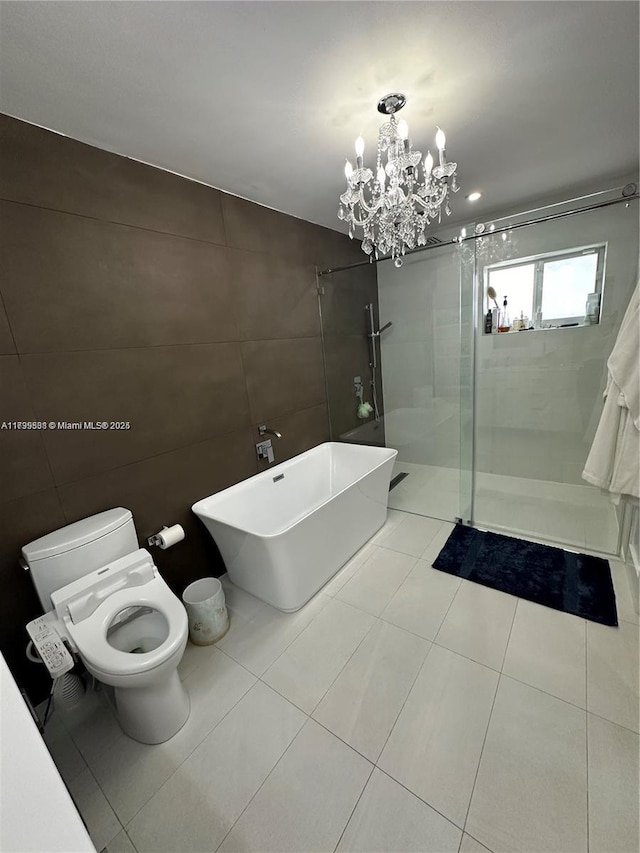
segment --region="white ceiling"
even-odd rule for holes
[[[448,157],[458,161],[461,191],[454,199],[454,219],[502,208],[516,208],[560,189],[582,187],[638,171],[638,3],[526,0],[506,2],[237,2],[46,2],[0,2],[0,110],[91,144],[165,168],[291,214],[338,230],[337,197],[344,187],[343,166],[358,133],[366,138],[365,161],[371,163],[380,117],[376,110],[377,99],[393,90],[407,94],[404,112],[415,148],[432,149],[436,123],[446,131]],[[479,188],[485,195],[473,208],[462,196]]]

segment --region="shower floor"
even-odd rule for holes
[[[618,528],[614,506],[596,489],[592,487],[477,472],[474,508],[474,523],[479,526],[594,551],[613,554],[617,551]],[[467,493],[470,487],[470,474],[457,469],[396,461],[392,477],[404,472],[409,475],[389,493],[390,508],[447,520],[468,516],[463,505],[468,505]]]

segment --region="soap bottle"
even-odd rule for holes
[[[498,326],[498,332],[508,332],[510,329],[510,320],[508,311],[507,296],[504,296],[503,303],[503,307],[499,317]]]
[[[489,308],[485,317],[484,334],[491,334],[493,326],[493,315],[492,310],[493,309]]]

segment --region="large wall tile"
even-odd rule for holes
[[[278,439],[271,435],[261,437],[256,426],[254,430],[254,439],[256,443],[267,438],[271,438],[276,464],[284,461],[329,440],[329,428],[327,408],[326,403],[314,407],[276,418],[269,419],[267,426],[281,433],[282,438]],[[270,467],[266,460],[260,460],[259,465],[260,469],[264,470]]]
[[[319,278],[319,283],[322,290],[321,302],[323,327],[325,334],[346,336],[370,334],[369,312],[365,309],[367,305],[373,304],[374,324],[376,329],[379,328],[378,302],[376,270],[372,265],[347,270]]]
[[[25,373],[38,418],[53,422],[129,421],[130,430],[49,430],[43,435],[57,485],[85,477],[240,428],[249,423],[239,346],[235,344],[207,344],[199,346],[160,347],[22,356]]]
[[[187,180],[171,173],[93,147],[4,115],[0,115],[0,197],[57,210],[63,210],[112,221],[223,244],[224,238],[220,191],[195,182]]]
[[[222,202],[227,242],[228,246],[277,256],[295,265],[315,263],[315,226],[308,222],[229,194],[222,194]]]
[[[35,702],[42,701],[52,682],[43,667],[28,661],[25,652],[28,636],[25,629],[26,623],[43,612],[29,574],[18,565],[22,546],[47,533],[64,525],[65,519],[55,489],[50,489],[26,497],[4,503],[0,507],[1,522],[0,531],[0,648],[19,685],[26,688]]]
[[[230,250],[230,257],[240,338],[247,340],[319,336],[321,332],[315,274],[313,265],[302,266],[292,265],[289,259],[257,252]]]
[[[302,338],[298,339],[246,342],[242,344],[242,353],[252,420],[258,422],[321,404],[326,397],[321,338]]]
[[[0,297],[0,354],[12,354],[16,352],[16,348],[2,299]]]
[[[0,415],[0,426],[5,423],[7,427],[0,428],[0,501],[7,501],[53,487],[53,480],[46,455],[40,430],[17,429],[9,428],[12,422],[34,422],[33,409],[29,400],[18,356],[0,356],[0,399],[2,403]]]
[[[361,242],[358,238],[351,240],[347,235],[325,227],[315,226],[314,235],[314,258],[319,270],[357,264],[368,264],[368,258],[361,248]],[[340,225],[336,216],[336,229]],[[375,270],[375,265],[371,265],[371,269]]]
[[[226,248],[206,243],[4,201],[0,206],[2,293],[20,353],[235,340],[237,336]]]
[[[161,529],[163,525],[182,524],[187,536],[183,542],[165,551],[153,548],[154,559],[169,583],[179,592],[191,581],[206,574],[222,574],[224,567],[210,536],[191,510],[193,503],[256,473],[256,458],[250,430],[245,429],[100,474],[59,488],[60,498],[68,523],[116,506],[124,506],[132,511],[141,547],[146,547],[147,538]]]

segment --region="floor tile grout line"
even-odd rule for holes
[[[345,662],[331,683],[314,706],[310,713],[300,707],[301,711],[311,717],[314,712],[330,690],[335,682],[340,676],[347,665],[356,653],[362,644],[374,628],[378,618],[369,613],[365,614],[373,617],[374,621],[372,625],[371,625]],[[262,682],[277,692],[292,704],[299,708],[291,699],[282,694],[274,687],[266,682]],[[345,602],[341,601],[341,603],[359,610],[359,609]],[[360,611],[361,613],[365,613],[365,611]]]
[[[277,662],[288,650],[293,643],[299,638],[301,637],[303,633],[307,630],[324,611],[329,604],[328,601],[322,608],[310,621],[292,640],[287,646],[274,660],[263,672],[259,677],[266,684],[272,688],[270,689],[275,689],[273,686],[268,684],[268,682],[264,681],[263,677]],[[340,604],[345,605],[349,607],[353,607],[346,602],[340,600]],[[329,597],[331,601],[336,601],[335,597]],[[309,712],[304,711],[305,714]],[[364,612],[363,610],[358,612]],[[289,698],[288,701],[292,701]],[[354,607],[354,609],[359,609],[357,608]],[[366,615],[371,615],[370,613]],[[369,632],[367,630],[367,635]],[[358,647],[360,644],[358,642]],[[355,654],[355,649],[354,652]],[[278,692],[280,691],[275,691]],[[288,697],[283,697],[286,698]],[[294,704],[296,703],[291,703]],[[305,709],[300,709],[303,710]]]
[[[465,579],[461,579],[452,598],[445,614],[437,629],[433,642],[441,647],[446,648],[446,646],[442,646],[441,644],[437,643],[437,639],[447,617],[459,593],[463,586],[463,580]],[[466,657],[465,654],[461,656]]]
[[[286,646],[277,656],[259,675],[251,670],[250,670],[228,652],[226,652],[227,656],[244,668],[254,676],[261,680],[266,673],[300,636],[307,629],[324,610],[328,605],[330,600],[334,600],[334,597],[324,594],[321,589],[315,596],[324,595],[328,600],[310,620],[307,624],[302,627],[299,632],[295,634]]]
[[[464,829],[463,834],[463,838],[465,833],[467,835],[471,838],[478,844],[483,847],[489,852],[487,853],[494,853],[488,847]]]
[[[306,718],[296,733],[265,777],[262,782],[253,794],[227,832],[215,849],[214,853],[223,845],[226,839],[240,820],[246,811],[262,789],[282,760],[291,748],[311,718],[308,714],[300,709],[292,703],[290,703],[304,714]]]
[[[472,787],[463,823],[463,832],[465,832],[476,786],[480,768],[489,731],[497,697],[499,691],[502,678],[504,677],[502,673],[499,673],[497,682],[484,736]]]
[[[367,787],[370,781],[372,776],[376,769],[376,765],[372,763],[371,765],[371,769],[363,787],[354,805],[335,845],[333,849],[333,853],[337,850],[350,822]]]
[[[222,722],[235,708],[256,684],[258,679],[251,673],[250,674],[256,679],[242,694],[237,700],[208,732],[198,742],[194,747],[180,762],[171,773],[146,801],[140,806],[132,817],[124,824],[122,828],[127,829],[140,812],[150,801],[173,777],[183,765]]]
[[[94,781],[97,788],[105,799],[115,818],[117,823],[120,828],[116,833],[109,841],[105,847],[114,840],[114,838],[118,835],[120,831],[124,831],[124,825],[121,820],[114,807],[111,803],[100,785],[91,768],[87,766],[87,770]],[[89,827],[84,820],[84,816],[82,815],[74,797],[72,796],[73,802],[77,810],[81,815],[86,831],[90,835]],[[70,797],[72,793],[69,791]]]
[[[505,646],[500,667],[500,672],[502,675],[507,654],[515,622],[520,604],[521,599],[516,597],[516,605],[515,605],[508,636]]]
[[[439,624],[433,640],[434,644],[439,645],[435,641],[447,617],[455,599],[462,585],[462,578],[452,598],[442,619]]]
[[[587,712],[585,720],[585,769],[586,773],[585,777],[586,811],[586,829],[587,853],[590,849],[590,810],[589,773],[589,715]],[[585,658],[586,656],[586,648],[585,650]]]
[[[401,706],[382,747],[375,762],[376,766],[379,767],[378,763],[398,722],[399,719],[410,696],[421,673],[424,668],[433,648],[433,641],[426,641],[430,643],[429,647],[421,664],[417,671],[410,688]]]
[[[388,771],[377,764],[374,766],[381,772],[417,799],[422,803],[427,806],[454,827],[464,833],[464,829],[450,817],[449,817],[417,793],[411,789],[399,779],[395,777]]]
[[[394,590],[391,596],[382,609],[381,613],[373,613],[369,610],[365,610],[364,608],[344,599],[339,598],[340,592],[353,580],[354,580],[366,563],[361,566],[353,576],[335,596],[339,600],[356,608],[372,616],[377,619],[380,619],[382,613],[390,603],[414,569],[417,562],[417,557],[407,571],[405,575]],[[406,556],[411,557],[411,555],[402,554],[402,556]],[[397,554],[401,552],[393,552]]]

